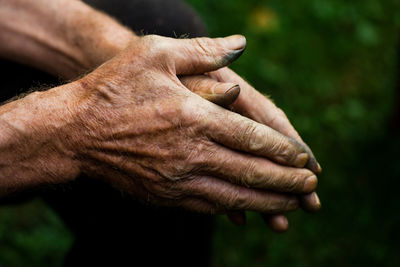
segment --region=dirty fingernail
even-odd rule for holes
[[[236,85],[232,87],[225,92],[225,95],[227,99],[229,99],[230,104],[232,104],[238,97],[240,93],[240,86],[238,85]]]
[[[319,173],[323,172],[322,171],[322,169],[319,163],[317,163],[318,174]]]
[[[302,168],[307,164],[309,157],[310,156],[306,153],[302,153],[300,154],[296,157],[296,158],[294,162],[294,166],[298,168]]]

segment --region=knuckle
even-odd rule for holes
[[[243,135],[245,138],[248,137],[247,146],[250,151],[255,152],[260,152],[263,150],[264,146],[262,141],[265,136],[260,126],[249,123],[245,129]]]
[[[189,155],[186,159],[191,162],[194,166],[194,168],[199,169],[205,170],[210,170],[213,168],[218,167],[220,166],[213,166],[212,162],[215,158],[217,152],[215,146],[214,146],[207,140],[200,139],[190,150]]]
[[[241,184],[247,187],[253,186],[258,187],[265,185],[266,182],[264,178],[259,175],[258,169],[256,164],[255,161],[249,160],[251,161],[248,161],[243,171],[239,180]]]
[[[284,137],[280,137],[276,138],[270,148],[270,152],[274,155],[275,155],[276,159],[282,162],[286,162],[289,158],[290,159],[292,152],[286,143]]]
[[[283,164],[290,164],[294,162],[295,162],[299,152],[295,144],[288,138],[284,136],[280,136],[274,143],[271,147],[270,152],[274,155],[277,162]]]
[[[178,185],[175,181],[160,182],[156,182],[153,181],[149,182],[144,182],[143,184],[148,192],[149,192],[153,195],[158,197],[156,198],[162,198],[168,200],[177,200],[181,199],[185,197],[184,191],[180,190],[180,189]]]
[[[296,172],[293,172],[290,176],[287,183],[287,191],[290,192],[296,192],[300,193],[303,189],[303,188],[305,181],[308,177],[312,176],[314,174],[310,171],[305,169],[299,169],[301,170],[296,170]]]
[[[233,193],[232,194],[231,200],[230,202],[231,204],[229,208],[234,209],[247,209],[249,205],[248,201],[249,202],[251,198],[247,197],[246,190],[245,188],[239,188]]]
[[[190,178],[194,173],[193,167],[190,161],[185,161],[179,160],[174,162],[171,167],[166,169],[167,170],[160,171],[161,176],[163,177],[165,181],[170,182],[178,182],[178,181],[190,179]]]
[[[168,42],[166,42],[163,38],[163,37],[155,35],[147,35],[142,37],[142,41],[145,47],[148,57],[149,60],[154,61],[158,60],[159,62],[163,62],[169,58],[169,47]]]
[[[286,185],[286,191],[291,192],[298,192],[300,189],[301,191],[303,180],[304,182],[304,178],[300,175],[297,173],[295,173],[290,176],[291,177],[287,180]]]
[[[212,44],[211,39],[204,37],[200,37],[202,38],[193,38],[194,46],[199,54],[205,56],[212,57],[214,54],[212,47]]]
[[[204,106],[204,102],[200,101],[196,98],[192,97],[187,97],[182,103],[181,108],[180,106],[181,117],[185,123],[189,123],[192,127],[193,126],[199,127],[204,125],[210,120],[209,117],[210,117],[208,111],[209,110],[207,106]]]

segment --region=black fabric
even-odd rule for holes
[[[42,197],[49,203],[65,222],[75,235],[76,239],[71,250],[66,257],[65,266],[122,266],[210,266],[211,256],[211,244],[213,224],[213,217],[170,208],[152,207],[141,204],[131,198],[112,188],[107,184],[85,177],[79,177],[75,182],[65,185],[50,188],[41,193]],[[203,36],[207,34],[204,25],[198,15],[188,6],[184,2],[176,0],[134,0],[128,1],[93,0],[85,2],[115,17],[120,21],[138,33],[163,35],[171,37],[185,35],[194,36]],[[44,85],[54,85],[59,81],[49,75],[34,69],[15,63],[2,60],[0,64],[0,70],[2,74],[2,90],[0,96],[3,101],[34,86]]]

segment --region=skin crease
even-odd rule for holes
[[[256,123],[238,115],[220,108],[191,93],[180,82],[175,74],[202,73],[221,67],[225,62],[226,55],[244,47],[244,37],[238,36],[211,40],[206,38],[179,40],[154,36],[141,37],[140,42],[135,42],[120,54],[80,81],[90,94],[85,96],[85,101],[78,105],[84,109],[78,112],[82,118],[82,126],[75,127],[86,131],[79,134],[81,139],[75,142],[80,150],[75,152],[81,160],[81,170],[89,176],[102,177],[116,186],[135,195],[161,205],[181,205],[197,211],[212,213],[234,209],[243,209],[269,213],[274,213],[292,209],[297,203],[295,198],[286,198],[268,191],[299,193],[311,192],[315,187],[315,175],[307,169],[284,167],[275,163],[284,161],[287,166],[297,165],[297,156],[305,151],[303,147],[268,127]],[[272,161],[236,152],[230,149],[235,149],[262,156],[267,157]],[[187,203],[193,196],[206,203],[191,206]],[[234,185],[235,184],[245,185],[251,188],[263,189],[262,191]],[[210,53],[200,52],[199,43],[203,49],[207,48]],[[307,179],[312,179],[310,188]],[[136,80],[135,84],[131,84],[129,80]],[[175,52],[171,52],[171,47],[175,47]]]
[[[131,32],[103,14],[94,11],[82,3],[75,1],[53,1],[50,6],[40,2],[24,1],[18,0],[11,3],[1,0],[0,5],[12,5],[10,9],[1,16],[7,19],[6,15],[13,14],[10,10],[14,11],[12,4],[18,3],[22,6],[30,6],[29,15],[34,17],[32,10],[45,10],[42,6],[49,6],[51,15],[56,16],[60,9],[57,4],[64,9],[71,9],[75,12],[64,12],[57,16],[63,18],[67,16],[65,26],[59,18],[58,23],[54,25],[54,29],[46,39],[46,32],[40,34],[44,36],[30,36],[35,40],[52,40],[52,44],[47,42],[45,48],[38,46],[36,41],[33,46],[27,43],[26,37],[21,34],[11,39],[16,40],[13,47],[1,47],[0,51],[4,51],[3,56],[9,56],[13,58],[17,55],[18,60],[48,71],[66,78],[71,78],[81,74],[85,70],[92,68],[110,58],[123,48],[134,36]],[[230,70],[225,68],[209,73],[210,76],[222,82],[229,81],[240,85],[242,91],[238,100],[234,103],[233,108],[240,113],[267,125],[301,142],[301,140],[282,112],[266,98],[258,95],[257,92]],[[39,19],[31,18],[31,22],[38,20],[40,24],[30,23],[22,27],[34,27],[35,31],[24,30],[14,31],[12,27],[19,26],[18,19],[14,19],[12,24],[0,25],[8,30],[7,34],[26,32],[38,33],[37,29],[46,28],[40,26],[44,24],[48,25],[48,21],[42,21],[47,17],[40,15]],[[53,52],[46,62],[33,57],[44,54],[50,46]],[[70,27],[68,36],[72,36],[77,32],[80,37],[68,39],[64,43],[65,35],[65,30],[59,30]],[[27,17],[23,13],[25,8],[20,8],[16,17]],[[310,207],[319,207],[319,203],[312,199]],[[78,84],[86,89],[91,82]],[[312,166],[308,167],[318,174],[319,169]],[[284,164],[283,160],[276,158],[277,162]],[[96,31],[94,25],[99,25],[100,30]],[[0,42],[0,43],[7,46],[10,42]],[[221,62],[226,61],[226,57],[220,59]],[[54,65],[62,67],[54,70]],[[196,90],[184,83],[189,89]],[[235,53],[227,55],[232,58]],[[191,200],[192,204],[199,201]],[[50,15],[49,21],[54,21]],[[174,82],[179,85],[179,80]],[[91,20],[89,24],[87,17]],[[10,40],[9,35],[6,40]]]

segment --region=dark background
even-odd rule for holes
[[[237,227],[230,224],[224,216],[218,217],[214,244],[215,266],[400,266],[400,217],[399,213],[400,199],[398,192],[400,184],[400,125],[398,116],[400,71],[399,66],[400,0],[364,0],[360,1],[330,0],[266,0],[262,1],[248,0],[237,1],[227,0],[189,0],[205,20],[211,36],[216,37],[239,33],[246,36],[248,43],[246,53],[231,67],[259,90],[271,96],[286,113],[305,141],[311,146],[323,168],[318,190],[324,208],[318,214],[309,215],[299,210],[289,215],[291,227],[284,235],[275,234],[265,227],[259,216],[250,212],[247,227]],[[74,238],[60,220],[42,201],[37,199],[23,205],[0,207],[0,265],[5,266],[59,266]]]

